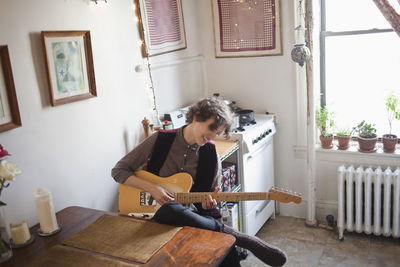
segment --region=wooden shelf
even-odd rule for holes
[[[237,141],[227,140],[215,140],[216,149],[221,158],[221,161],[225,160],[228,157],[236,151],[239,147],[239,145]]]

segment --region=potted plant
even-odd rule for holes
[[[346,128],[342,128],[344,129],[341,129],[336,133],[338,142],[338,149],[342,150],[346,150],[349,148],[349,144],[351,137],[352,131]]]
[[[375,124],[369,124],[365,122],[365,120],[361,121],[357,126],[353,127],[353,131],[357,133],[358,133],[358,137],[357,137],[359,145],[359,150],[360,152],[369,153],[377,151],[375,146],[378,138],[377,139]]]
[[[393,94],[390,94],[386,99],[386,109],[388,113],[389,130],[389,134],[384,134],[382,137],[383,148],[384,152],[388,153],[392,153],[395,151],[397,142],[398,142],[397,137],[396,135],[392,134],[392,122],[394,118],[399,119],[400,121],[400,108],[398,107],[399,103],[399,99]]]
[[[332,129],[334,126],[334,121],[333,119],[334,115],[333,113],[328,111],[327,107],[325,106],[320,108],[316,110],[316,125],[319,130],[320,134],[319,138],[321,142],[321,147],[325,149],[329,149],[333,147],[332,143],[333,139]]]

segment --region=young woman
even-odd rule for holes
[[[162,177],[167,177],[179,172],[186,172],[190,174],[194,181],[191,192],[216,192],[220,190],[218,184],[221,173],[221,163],[213,142],[217,135],[223,134],[228,138],[232,121],[232,116],[231,112],[225,103],[215,98],[205,98],[193,105],[186,115],[187,125],[175,130],[157,132],[146,139],[119,161],[112,170],[112,175],[117,182],[138,188],[150,193],[157,202],[162,205],[154,215],[153,220],[160,223],[179,226],[189,226],[231,234],[236,237],[236,245],[249,250],[262,261],[273,266],[282,266],[286,261],[286,255],[279,249],[268,244],[261,239],[238,232],[219,221],[220,214],[216,208],[216,200],[209,195],[208,200],[188,207],[174,202],[174,196],[162,187],[137,177],[133,173],[146,164],[148,171]],[[231,252],[221,266],[240,266],[239,259],[234,247]]]

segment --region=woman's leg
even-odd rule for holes
[[[272,266],[282,266],[286,263],[287,259],[286,255],[283,251],[276,247],[271,245],[255,236],[250,236],[246,234],[239,232],[232,228],[224,225],[222,232],[227,233],[233,235],[236,239],[236,246],[244,248],[250,250],[254,255],[265,263]]]
[[[189,226],[209,230],[221,232],[223,228],[223,224],[217,220],[209,216],[202,216],[185,207],[178,203],[174,202],[170,202],[161,206],[155,214],[153,220],[157,222],[171,225],[182,226]]]

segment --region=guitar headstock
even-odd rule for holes
[[[297,204],[301,203],[302,199],[302,198],[301,194],[287,190],[277,189],[271,188],[268,193],[269,195],[269,199],[274,200],[285,203],[288,203],[293,202]]]

